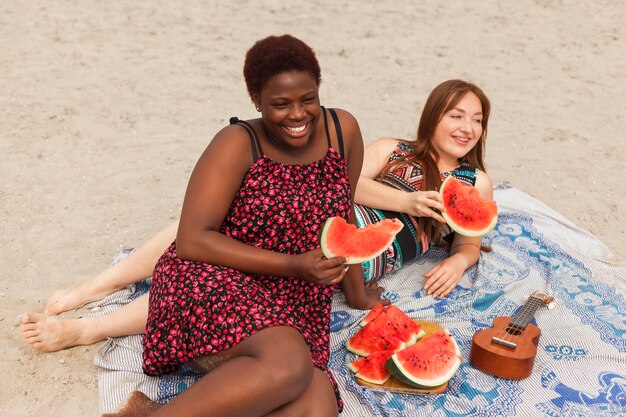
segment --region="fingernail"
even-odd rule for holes
[[[427,295],[431,295],[432,293],[432,291],[428,291],[427,294]]]

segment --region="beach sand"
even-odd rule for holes
[[[430,89],[448,78],[464,78],[480,84],[493,102],[487,149],[488,171],[496,184],[505,181],[550,205],[580,227],[589,230],[615,254],[610,262],[625,263],[626,168],[621,154],[626,144],[625,9],[608,0],[589,2],[546,0],[507,2],[421,2],[373,1],[347,2],[324,0],[280,6],[271,1],[246,2],[156,1],[83,2],[68,0],[0,2],[0,83],[1,219],[2,243],[0,303],[0,368],[6,380],[0,386],[0,416],[98,416],[97,373],[92,361],[97,345],[48,354],[35,353],[22,341],[16,322],[23,311],[40,311],[53,289],[74,285],[106,267],[122,246],[134,246],[178,216],[188,177],[202,150],[230,116],[257,117],[243,84],[242,65],[245,52],[257,39],[273,34],[291,33],[313,46],[322,66],[322,103],[349,110],[358,118],[366,144],[381,136],[413,138],[421,108]]]

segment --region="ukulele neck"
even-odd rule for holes
[[[518,336],[522,334],[537,310],[544,302],[544,298],[540,298],[534,295],[531,295],[522,308],[512,319],[508,324],[503,335],[495,336],[492,339],[492,343],[497,344],[512,349],[516,349],[517,345],[515,342],[515,337],[510,336]]]

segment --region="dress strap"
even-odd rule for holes
[[[338,145],[340,154],[342,158],[345,158],[344,151],[342,130],[340,124],[339,119],[334,109],[328,109],[329,113],[330,113],[334,123],[337,136]],[[330,148],[330,137],[326,118],[326,114],[324,111],[324,119],[326,131],[329,143]]]
[[[241,120],[236,117],[230,117],[230,124],[237,124],[244,128],[247,132],[250,140],[252,150],[253,158],[253,163],[257,161],[262,154],[263,156],[263,151],[261,145],[258,135],[256,131],[251,124],[243,120]]]
[[[321,106],[324,120],[324,125],[327,138],[328,148],[332,147],[328,124],[326,112],[327,109],[323,106]]]

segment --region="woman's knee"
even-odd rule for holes
[[[321,369],[316,369],[313,376],[311,385],[307,394],[304,398],[305,402],[304,406],[307,410],[305,415],[312,417],[334,417],[338,416],[337,399],[332,385],[327,375]]]
[[[278,386],[284,387],[286,393],[291,393],[290,396],[298,397],[307,389],[311,382],[314,368],[309,349],[300,333],[296,329],[282,326],[265,329],[258,334],[262,336],[257,342],[255,347],[258,351],[258,358],[267,364],[268,374],[267,378]]]
[[[296,399],[290,403],[270,413],[267,417],[292,417],[296,416],[319,417],[338,417],[337,399],[332,385],[327,375],[322,370],[315,368],[311,382],[306,391]]]

